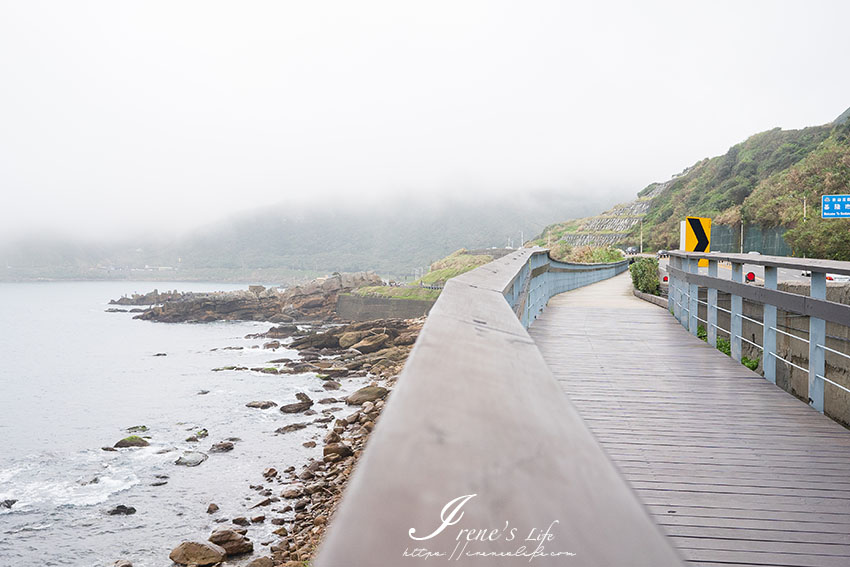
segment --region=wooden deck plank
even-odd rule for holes
[[[656,520],[690,565],[738,565],[819,567],[850,566],[850,432],[690,334],[667,311],[633,297],[627,273],[610,280],[556,296],[529,330],[550,368],[592,432]]]

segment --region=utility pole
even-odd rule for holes
[[[740,253],[743,254],[744,233],[744,222],[742,217],[741,221],[740,242]]]
[[[804,197],[803,202],[803,217],[804,223],[807,219],[807,199],[808,198]]]
[[[641,219],[640,224],[640,252],[642,255],[643,251],[643,223]]]

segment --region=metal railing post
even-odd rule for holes
[[[765,303],[763,317],[763,354],[762,365],[764,372],[764,377],[772,383],[776,384],[776,339],[777,309],[775,305]],[[765,266],[764,271],[764,288],[774,290],[777,288],[777,268],[772,266]]]
[[[825,376],[825,351],[822,347],[826,343],[825,320],[809,316],[809,361],[808,396],[810,405],[820,412],[824,413],[824,381],[818,376]],[[818,272],[811,270],[811,279],[810,297],[817,299],[826,299],[826,272]]]
[[[698,305],[699,286],[695,284],[688,284],[688,295],[689,299],[688,306],[688,329],[692,335],[696,336],[698,333]],[[699,267],[698,268],[699,260],[695,258],[690,258],[687,260],[689,273],[698,273]]]
[[[742,358],[742,343],[741,339],[742,333],[742,320],[743,310],[742,297],[738,295],[731,295],[730,329],[731,357],[736,361],[740,362]],[[736,262],[732,262],[732,281],[739,283],[743,283],[743,264]]]
[[[718,289],[709,287],[707,290],[707,322],[708,320],[707,337],[708,342],[712,347],[716,347],[717,331],[717,309]],[[718,260],[709,259],[708,274],[711,277],[718,277]]]

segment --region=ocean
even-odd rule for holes
[[[365,378],[346,378],[342,390],[327,394],[314,374],[272,375],[246,371],[211,371],[219,366],[261,366],[278,357],[298,358],[295,350],[263,350],[264,339],[245,339],[246,335],[268,330],[270,323],[224,322],[201,324],[170,324],[133,320],[132,313],[105,313],[109,299],[153,289],[191,291],[245,289],[245,285],[125,282],[49,282],[41,283],[0,283],[0,501],[17,500],[10,508],[0,507],[0,566],[109,566],[119,559],[129,559],[136,567],[173,565],[167,555],[182,539],[206,539],[212,530],[231,524],[216,524],[216,519],[255,515],[269,511],[248,509],[261,498],[248,485],[264,484],[263,469],[303,465],[310,457],[320,459],[324,429],[315,425],[283,435],[273,433],[278,427],[312,418],[244,407],[250,400],[295,401],[294,394],[302,390],[315,399],[344,396],[364,384]],[[209,459],[197,467],[176,466],[175,461],[186,449],[207,452],[212,444],[230,438],[237,438],[233,452],[209,454]],[[109,452],[100,449],[128,436],[128,427],[146,425],[150,446]],[[248,528],[258,557],[265,544],[277,540],[269,534],[276,527],[264,522]],[[135,515],[111,515],[107,512],[119,505],[135,507]],[[210,434],[195,444],[185,439],[202,428]],[[216,503],[222,510],[213,516],[206,513],[209,503]],[[309,439],[319,442],[315,449],[302,447]]]

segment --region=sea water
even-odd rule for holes
[[[255,515],[267,511],[248,509],[259,498],[247,485],[264,483],[261,472],[270,465],[280,470],[321,456],[321,442],[316,449],[303,448],[304,441],[317,440],[326,432],[317,425],[280,436],[273,432],[280,426],[313,419],[283,414],[276,408],[261,410],[244,407],[252,400],[271,400],[281,404],[295,401],[294,394],[302,390],[315,399],[327,396],[315,375],[272,375],[246,371],[211,371],[219,366],[266,366],[271,359],[297,356],[296,351],[262,349],[263,340],[244,337],[267,330],[271,324],[256,322],[222,322],[202,324],[171,324],[134,320],[132,313],[105,313],[109,299],[157,288],[190,291],[245,289],[245,285],[118,282],[49,282],[41,283],[0,283],[0,500],[18,500],[10,509],[0,508],[0,566],[56,565],[107,566],[124,557],[138,567],[171,565],[167,555],[182,539],[205,539],[213,529],[229,525],[215,523],[215,519]],[[184,450],[208,451],[212,443],[239,437],[232,452],[211,455],[203,464],[192,468],[174,465]],[[128,435],[128,427],[146,425],[150,446],[109,452],[101,450]],[[249,532],[260,554],[260,543],[275,526],[253,526]],[[134,515],[110,515],[105,513],[120,504],[137,508]],[[185,439],[203,427],[210,435],[194,444]],[[350,379],[336,397],[360,387],[362,379]],[[214,502],[222,508],[217,515],[206,515],[207,504]]]

